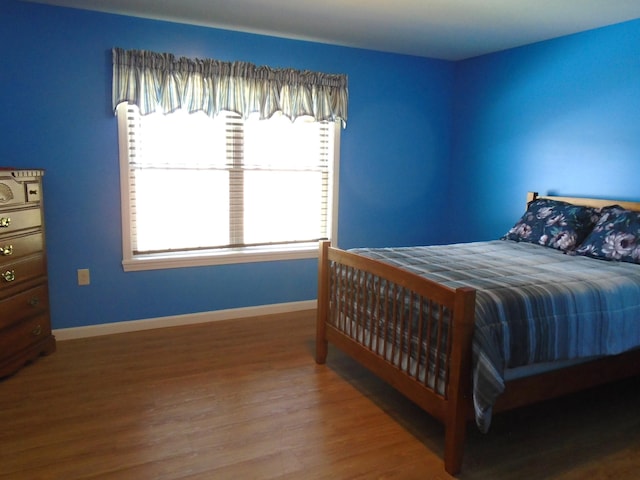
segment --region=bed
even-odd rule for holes
[[[468,423],[475,421],[480,431],[488,431],[492,414],[640,374],[640,202],[539,195],[530,191],[525,214],[501,240],[442,246],[340,250],[326,241],[320,243],[316,345],[316,363],[325,364],[330,342],[383,379],[445,425],[444,470],[455,476],[462,467],[465,436]]]

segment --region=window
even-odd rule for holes
[[[346,75],[254,65],[248,62],[225,62],[214,59],[176,58],[173,54],[113,48],[112,105],[118,117],[123,227],[123,265],[125,270],[132,270],[312,257],[317,256],[317,240],[324,238],[335,240],[338,159],[340,126],[346,126],[348,105],[348,80]]]
[[[125,271],[312,257],[317,256],[317,240],[328,238],[334,241],[337,205],[337,172],[340,126],[333,122],[306,121],[303,116],[294,122],[281,115],[274,115],[270,120],[242,119],[238,114],[222,113],[212,118],[201,112],[140,115],[137,106],[122,102],[117,108],[119,134],[123,235],[123,264]]]

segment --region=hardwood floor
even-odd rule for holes
[[[328,365],[318,367],[313,361],[314,311],[163,329],[58,342],[58,350],[0,382],[0,479],[186,479],[449,479],[442,466],[443,427],[404,398],[335,349],[330,349]],[[638,379],[600,389],[496,416],[490,433],[483,436],[471,424],[461,479],[640,479],[640,391]]]

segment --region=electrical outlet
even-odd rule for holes
[[[77,271],[77,275],[78,285],[82,286],[89,285],[90,283],[90,273],[89,269],[78,269]]]

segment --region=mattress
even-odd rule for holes
[[[640,346],[640,265],[623,262],[606,261],[568,254],[548,247],[505,240],[422,247],[364,248],[350,251],[394,265],[453,288],[468,286],[477,289],[473,341],[473,396],[476,422],[481,431],[487,431],[490,425],[493,404],[505,388],[505,376],[511,370],[527,371],[543,365],[548,368],[555,362],[574,362],[601,356],[618,354]]]

